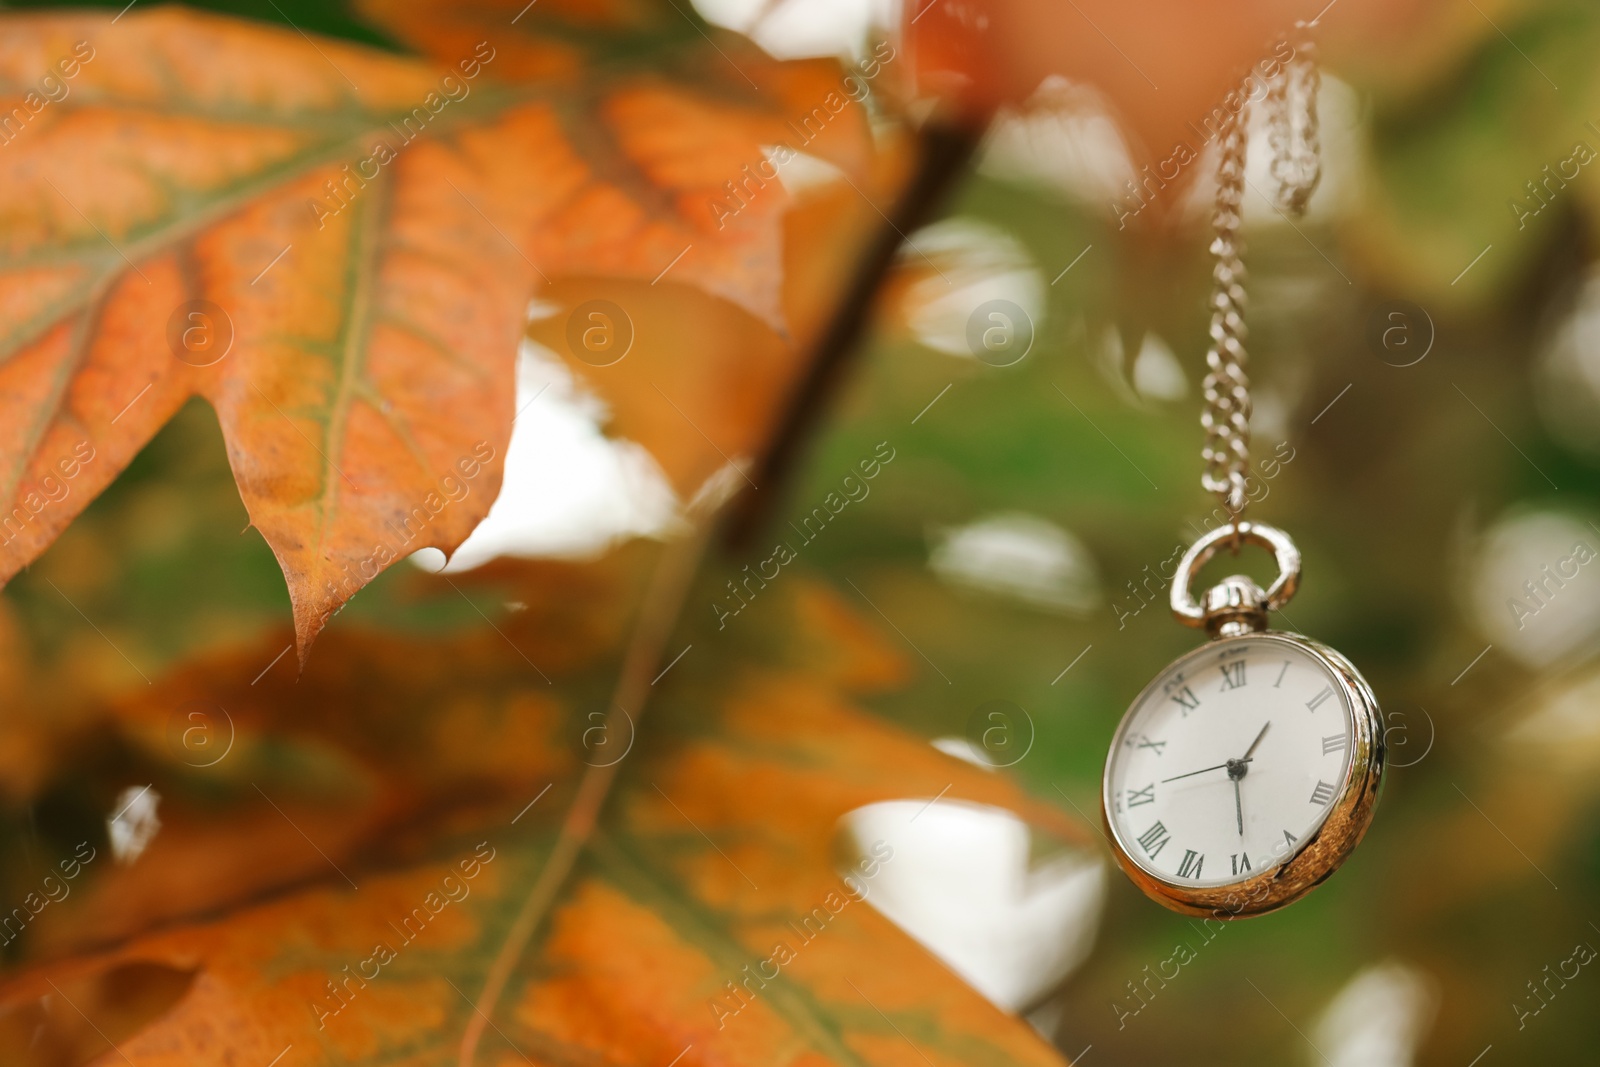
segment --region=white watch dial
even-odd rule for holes
[[[1268,870],[1298,852],[1322,824],[1345,787],[1354,742],[1353,711],[1338,678],[1322,658],[1296,644],[1266,636],[1249,636],[1202,647],[1173,663],[1127,714],[1108,761],[1105,808],[1124,852],[1149,873],[1171,884],[1207,888],[1239,882]]]

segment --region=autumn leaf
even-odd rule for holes
[[[156,928],[108,950],[42,964],[15,976],[0,993],[0,1035],[9,1061],[28,1065],[27,1034],[47,1034],[34,1048],[102,1049],[51,1006],[52,985],[118,1021],[118,1049],[139,1064],[186,1064],[227,1055],[267,1062],[291,1045],[289,1064],[452,1060],[486,972],[547,852],[581,764],[600,758],[585,738],[594,687],[615,670],[614,640],[647,556],[635,549],[597,564],[520,566],[506,573],[534,602],[497,631],[478,626],[441,641],[410,642],[359,626],[340,627],[301,678],[251,687],[246,671],[264,645],[201,659],[117,711],[118,728],[161,761],[169,824],[135,868],[88,867],[79,890],[39,918],[47,958]],[[936,797],[1012,809],[1055,840],[1083,847],[1086,831],[992,772],[953,759],[863,710],[864,696],[905,685],[912,668],[876,628],[828,588],[803,579],[772,596],[765,618],[700,668],[687,661],[653,712],[652,734],[629,740],[619,795],[555,909],[517,967],[479,1062],[670,1062],[762,1065],[804,1053],[820,1064],[1057,1064],[1061,1060],[1021,1022],[992,1006],[867,904],[878,872],[894,862],[894,840],[852,843],[839,829],[848,812],[881,800]],[[236,712],[241,749],[212,768],[191,768],[154,737],[179,692],[205,691]],[[136,1000],[124,977],[132,968],[171,993]],[[554,689],[529,688],[526,654],[553,677]],[[558,604],[588,602],[576,640]],[[225,848],[222,833],[248,833],[252,849]],[[271,744],[260,716],[279,708]]]
[[[824,87],[823,64],[763,66],[786,95],[773,102],[748,85],[731,96],[703,77],[685,86],[645,69],[589,87],[574,69],[559,83],[491,79],[500,46],[484,37],[440,67],[285,31],[167,9],[118,17],[7,15],[0,79],[28,117],[0,152],[0,177],[12,192],[0,214],[0,267],[10,328],[0,341],[0,494],[6,518],[0,577],[8,579],[37,556],[192,394],[215,406],[248,516],[275,553],[289,583],[300,659],[333,612],[390,563],[426,545],[453,551],[495,499],[512,418],[512,369],[526,302],[539,282],[573,273],[651,279],[667,270],[781,328],[778,220],[787,204],[781,189],[731,219],[713,210],[722,186],[785,132],[789,97]],[[867,158],[864,117],[833,121],[813,150],[854,167]],[[56,70],[70,90],[56,101],[29,94],[44,70]],[[505,45],[509,59],[536,45]]]

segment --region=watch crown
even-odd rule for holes
[[[1226,637],[1265,630],[1267,626],[1267,593],[1248,576],[1232,575],[1206,591],[1201,604],[1205,628],[1214,637]]]

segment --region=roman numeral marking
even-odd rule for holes
[[[1186,849],[1177,873],[1179,877],[1197,879],[1201,877],[1201,870],[1203,865],[1204,855],[1198,854],[1193,850]]]
[[[1131,738],[1125,743],[1130,747],[1141,749],[1147,748],[1155,750],[1156,755],[1161,755],[1167,741],[1153,741],[1143,734],[1140,734],[1137,740]]]
[[[1157,855],[1171,839],[1170,835],[1161,821],[1157,821],[1143,834],[1139,836],[1138,841],[1150,859],[1154,859]]]
[[[1332,800],[1335,794],[1335,790],[1333,785],[1319,780],[1311,796],[1310,802],[1316,805],[1325,805]]]
[[[1309,711],[1315,713],[1322,703],[1333,697],[1334,693],[1331,687],[1325,687],[1315,696],[1306,702],[1306,706]]]
[[[1290,664],[1290,661],[1284,661],[1283,666],[1273,686],[1275,688],[1280,686]]]
[[[1131,807],[1154,802],[1154,782],[1141,789],[1135,790],[1128,790],[1127,806]]]
[[[1286,850],[1292,848],[1294,844],[1296,844],[1298,839],[1288,831],[1286,830],[1282,832],[1285,840],[1284,847]]]
[[[1232,868],[1232,875],[1237,876],[1243,872],[1247,872],[1252,870],[1251,864],[1247,853],[1231,855],[1230,860]]]
[[[1345,734],[1341,733],[1335,735],[1327,736],[1322,739],[1322,751],[1324,755],[1343,750],[1348,746],[1349,740]]]
[[[1200,701],[1193,693],[1190,687],[1185,684],[1177,693],[1172,695],[1171,699],[1179,704],[1185,717],[1191,711],[1198,707]]]
[[[1221,670],[1224,679],[1220,691],[1225,691],[1242,687],[1246,684],[1246,661],[1240,660],[1230,664],[1221,664]]]

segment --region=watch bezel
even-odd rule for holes
[[[1336,871],[1361,840],[1371,822],[1380,789],[1385,755],[1381,710],[1369,685],[1344,655],[1314,639],[1296,633],[1268,630],[1215,638],[1178,657],[1159,672],[1132,701],[1119,723],[1103,771],[1101,812],[1113,854],[1120,868],[1147,896],[1171,910],[1188,915],[1232,919],[1267,914],[1302,898]],[[1286,644],[1322,662],[1351,707],[1352,749],[1339,792],[1320,825],[1292,852],[1250,878],[1213,886],[1194,886],[1171,882],[1145,869],[1133,858],[1111,814],[1113,804],[1111,770],[1137,709],[1168,674],[1189,659],[1243,641],[1265,641]]]

